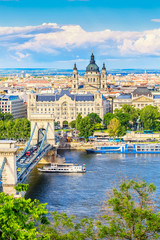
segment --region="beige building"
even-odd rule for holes
[[[104,114],[106,114],[110,109],[110,102],[104,98],[102,94],[98,92],[97,92],[93,94],[72,94],[67,90],[63,90],[59,93],[53,94],[41,94],[31,93],[28,98],[28,119],[31,119],[31,115],[34,114],[53,114],[55,118],[55,121],[60,123],[61,127],[62,126],[64,121],[70,122],[76,119],[78,113],[81,113],[82,117],[84,117],[93,112],[96,113],[103,119]]]
[[[83,90],[86,91],[94,92],[100,89],[106,90],[107,88],[107,74],[104,62],[103,64],[102,71],[100,72],[98,67],[95,61],[93,53],[92,53],[90,62],[88,66],[86,67],[86,71],[84,77],[84,83]],[[74,64],[72,80],[72,90],[78,90],[79,86],[79,78],[77,69],[76,64]],[[82,92],[82,89],[81,90]]]
[[[159,109],[160,111],[160,95],[156,94],[153,94],[147,87],[137,87],[132,93],[128,94],[121,94],[117,97],[114,99],[113,104],[113,111],[117,108],[119,109],[123,106],[121,105],[127,104],[132,105],[136,108],[137,108],[141,109],[148,105],[157,106]]]

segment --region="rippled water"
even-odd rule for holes
[[[66,174],[44,173],[38,172],[36,168],[33,170],[27,181],[29,184],[29,188],[26,197],[32,199],[37,198],[43,203],[48,203],[48,209],[52,211],[56,210],[65,212],[69,214],[73,214],[82,217],[88,216],[93,217],[96,215],[102,202],[106,197],[106,193],[107,189],[111,189],[115,184],[119,182],[122,177],[134,178],[145,179],[148,183],[153,182],[157,187],[156,194],[159,195],[160,191],[160,154],[133,155],[131,154],[126,155],[124,154],[87,154],[82,151],[62,151],[58,152],[65,157],[67,162],[82,164],[85,163],[87,171],[85,174]]]

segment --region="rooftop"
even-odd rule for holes
[[[150,90],[146,87],[137,87],[137,89],[136,89],[132,92],[133,96],[138,95],[139,96],[144,95],[148,96],[148,95],[152,96],[152,94]]]
[[[72,94],[68,91],[70,90],[63,90],[59,93],[51,94],[37,94],[37,101],[48,101],[50,102],[59,100],[59,99],[65,95],[66,95],[72,99],[72,100],[79,101],[94,101],[94,95],[92,94]]]
[[[122,94],[118,96],[117,99],[131,99],[131,94]]]

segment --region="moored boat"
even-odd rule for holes
[[[132,153],[142,154],[146,153],[155,154],[160,154],[160,144],[120,144],[122,145],[101,146],[90,149],[86,149],[87,153],[127,153],[125,154]]]
[[[38,171],[43,172],[58,173],[85,173],[86,171],[86,167],[84,163],[83,166],[76,165],[76,164],[67,163],[63,164],[53,163],[52,164],[48,166],[44,166],[43,168],[38,168]]]

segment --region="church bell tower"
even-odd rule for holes
[[[72,90],[77,90],[79,85],[78,74],[77,67],[76,66],[76,62],[74,65],[72,79]]]
[[[107,87],[107,74],[105,64],[104,62],[103,65],[101,75],[101,89],[105,89],[106,91]]]

